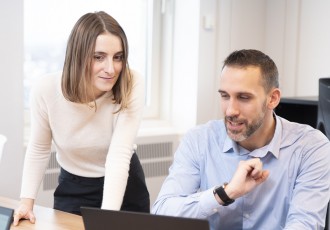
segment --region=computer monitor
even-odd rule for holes
[[[319,92],[318,117],[317,128],[321,131],[330,139],[330,78],[320,78],[319,81]]]
[[[329,139],[330,141],[330,78],[320,78],[319,81],[319,92],[318,117],[317,128],[325,134]],[[328,204],[326,220],[325,225],[325,230],[326,230],[330,229],[330,201]]]
[[[107,210],[98,208],[86,207],[81,207],[81,211],[84,224],[85,230],[109,230],[107,229],[116,230],[129,230],[133,229],[142,230],[210,230],[208,220],[204,219],[178,217],[170,216],[158,215],[146,213],[125,211],[121,211]]]

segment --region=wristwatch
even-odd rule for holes
[[[223,202],[224,203],[223,206],[227,206],[231,204],[236,200],[229,198],[224,189],[225,189],[225,188],[228,183],[225,183],[221,186],[219,186],[214,189],[213,194],[215,195],[216,193]]]

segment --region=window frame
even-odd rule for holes
[[[161,103],[159,103],[161,91],[159,83],[159,79],[161,76],[161,52],[162,48],[160,47],[162,38],[162,4],[165,2],[162,0],[146,0],[147,8],[147,16],[146,14],[148,24],[147,28],[146,51],[147,54],[145,66],[146,73],[140,73],[145,75],[146,93],[148,96],[146,99],[146,104],[144,114],[144,119],[155,119],[159,118],[160,110]],[[31,88],[30,83],[27,79],[28,82],[26,87],[24,90],[24,99],[28,104],[28,100],[30,90]],[[29,106],[25,106],[25,126],[29,126],[30,119],[29,116]],[[26,73],[24,70],[24,79],[26,79]],[[24,59],[24,66],[26,62],[26,56]],[[24,25],[24,31],[26,34],[26,29]],[[24,47],[26,47],[27,43],[26,45],[24,41]]]

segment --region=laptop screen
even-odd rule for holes
[[[85,228],[85,230],[109,230],[107,229],[116,230],[130,230],[134,229],[143,230],[181,230],[185,229],[194,230],[209,230],[209,224],[207,220],[188,218],[168,216],[157,215],[145,213],[106,210],[97,208],[81,207],[81,210]]]
[[[12,221],[13,213],[14,210],[9,208],[4,207],[0,207],[0,230],[9,230]]]

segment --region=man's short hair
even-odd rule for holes
[[[273,88],[279,88],[278,70],[274,62],[269,56],[258,50],[250,49],[241,49],[243,50],[238,50],[231,53],[225,60],[222,69],[226,66],[230,67],[245,68],[251,66],[259,67],[261,72],[262,78],[262,84],[266,92],[269,92]]]

